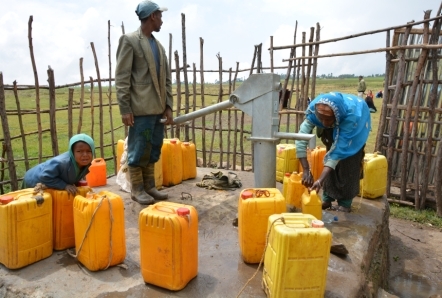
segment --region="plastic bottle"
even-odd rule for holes
[[[338,220],[338,216],[337,216],[325,211],[322,211],[322,221],[325,223],[330,223],[337,222]]]

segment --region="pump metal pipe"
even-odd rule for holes
[[[279,104],[279,91],[281,87],[280,79],[279,75],[273,74],[252,74],[249,78],[238,87],[230,96],[229,100],[191,112],[187,114],[179,116],[173,119],[175,124],[182,124],[191,120],[234,106],[248,115],[252,117],[252,133],[249,139],[253,144],[254,156],[253,160],[255,183],[255,187],[264,188],[272,188],[276,187],[276,144],[282,139],[308,140],[310,148],[314,148],[316,144],[316,136],[312,134],[286,133],[278,132],[279,120],[278,110]]]
[[[314,134],[294,133],[287,133],[281,132],[277,132],[273,135],[277,138],[280,139],[285,139],[304,140],[309,141],[309,148],[315,148],[316,146],[316,135]]]
[[[229,108],[233,106],[233,103],[229,100],[227,100],[222,102],[194,111],[188,114],[182,115],[175,118],[173,120],[175,124],[181,124],[188,121],[213,113]]]

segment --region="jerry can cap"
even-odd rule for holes
[[[288,177],[291,175],[290,172],[286,172],[284,175]]]
[[[183,145],[186,146],[190,146],[190,142],[183,142]]]
[[[188,208],[184,207],[181,207],[177,209],[177,214],[181,216],[189,215],[190,214],[190,210]]]
[[[315,228],[323,228],[324,226],[324,222],[320,220],[312,220],[312,227]]]
[[[251,191],[245,190],[247,191],[243,191],[241,194],[242,199],[248,199],[253,197],[253,192]]]
[[[78,181],[76,185],[79,186],[88,186],[88,184],[86,180],[81,180],[79,181]]]
[[[174,139],[173,139],[171,140],[170,141],[171,144],[175,144],[178,142]]]
[[[0,203],[1,205],[5,205],[9,203],[14,200],[14,197],[10,195],[6,196],[4,196],[0,198]]]

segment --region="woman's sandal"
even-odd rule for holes
[[[323,202],[322,205],[322,210],[324,210],[328,209],[332,207],[332,203],[330,202]]]
[[[342,212],[346,213],[350,213],[351,212],[351,208],[350,207],[338,206],[336,207],[334,207],[333,210]]]

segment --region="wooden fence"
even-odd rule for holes
[[[124,139],[127,134],[127,128],[122,125],[116,100],[113,96],[111,63],[109,59],[109,78],[102,78],[93,42],[91,48],[95,63],[96,78],[90,76],[88,81],[84,79],[83,68],[83,58],[79,58],[79,82],[62,85],[55,85],[55,70],[49,67],[47,72],[49,85],[40,85],[33,52],[32,39],[32,27],[33,17],[30,16],[28,26],[28,36],[31,60],[34,72],[35,85],[18,85],[15,81],[10,85],[6,85],[0,71],[0,115],[2,122],[2,156],[0,160],[0,193],[18,189],[24,173],[31,167],[63,152],[67,149],[67,143],[59,144],[60,139],[68,140],[73,135],[81,132],[89,134],[95,140],[96,146],[95,156],[104,158],[108,164],[108,176],[116,175],[116,144],[119,139]],[[198,142],[198,155],[202,160],[202,166],[247,170],[251,168],[253,155],[248,138],[251,134],[250,117],[235,108],[231,108],[193,121],[191,125],[172,126],[166,128],[166,137]],[[262,67],[261,57],[262,45],[255,45],[252,66],[247,69],[239,69],[237,64],[235,70],[223,68],[222,57],[218,55],[219,70],[204,70],[203,49],[204,40],[200,38],[200,67],[196,70],[196,63],[191,70],[186,60],[186,47],[183,46],[183,57],[181,61],[177,51],[170,59],[171,71],[177,82],[174,88],[174,111],[176,116],[225,100],[236,87],[238,74],[268,71],[270,67]],[[217,72],[219,76],[219,83],[214,90],[213,84],[204,83],[204,73]],[[30,107],[29,96],[35,101],[35,105]],[[287,66],[278,66],[271,69],[287,69]],[[194,74],[191,81],[188,77],[187,72]],[[183,13],[183,33],[185,26],[185,17]],[[183,34],[183,43],[185,46],[185,34]],[[172,47],[170,36],[170,56]],[[197,74],[201,82],[197,84]],[[110,35],[110,23],[108,25]]]
[[[306,32],[302,32],[302,42],[297,44],[297,22],[294,34],[294,43],[284,46],[273,46],[273,37],[270,37],[270,67],[262,67],[262,44],[255,45],[251,68],[239,70],[239,63],[227,69],[223,66],[222,57],[218,55],[218,70],[205,70],[204,65],[204,40],[200,38],[200,61],[198,70],[194,62],[190,68],[186,56],[185,14],[182,14],[183,40],[182,61],[177,51],[172,55],[172,35],[169,44],[169,58],[171,70],[176,79],[174,116],[178,116],[227,99],[236,87],[238,74],[268,71],[273,72],[277,69],[284,69],[287,74],[282,87],[282,98],[289,92],[287,107],[280,102],[280,131],[297,132],[302,121],[308,98],[314,98],[316,94],[317,60],[324,58],[382,52],[386,53],[386,74],[383,106],[376,145],[376,149],[388,157],[389,169],[387,192],[390,196],[390,186],[399,186],[405,190],[409,188],[418,190],[419,198],[416,202],[416,209],[424,208],[427,197],[437,203],[438,213],[442,217],[440,188],[442,177],[440,168],[441,156],[439,143],[440,117],[440,94],[438,73],[440,65],[440,7],[436,17],[430,18],[430,11],[426,12],[422,21],[321,41],[319,24],[311,28],[308,40]],[[24,173],[30,166],[29,161],[36,160],[40,162],[59,153],[58,139],[61,133],[70,137],[74,132],[73,122],[77,119],[77,131],[98,135],[97,146],[101,156],[112,163],[114,171],[107,174],[116,175],[116,141],[127,136],[127,129],[121,125],[115,101],[112,97],[112,68],[109,60],[109,79],[101,78],[93,43],[91,45],[98,78],[84,81],[82,69],[82,58],[80,58],[80,82],[56,87],[53,69],[48,69],[49,86],[39,86],[32,46],[32,15],[29,20],[29,37],[30,52],[35,74],[35,86],[4,85],[3,78],[0,72],[0,113],[3,131],[3,143],[0,170],[0,193],[4,192],[3,186],[8,185],[11,190],[17,189]],[[251,134],[250,117],[233,107],[192,121],[189,125],[172,126],[166,129],[166,137],[196,142],[203,166],[244,170],[254,157],[252,147],[247,139]],[[379,33],[386,33],[386,47],[362,51],[319,55],[319,45]],[[35,90],[35,110],[21,110],[20,92],[31,88]],[[274,50],[291,49],[287,65],[275,67],[273,60]],[[205,83],[204,74],[217,71],[219,77],[217,90],[213,91],[210,84]],[[57,101],[56,90],[65,90],[69,90],[67,107],[61,107]],[[6,109],[6,92],[12,92],[16,102],[15,109]],[[47,109],[40,109],[40,89],[48,91]],[[29,138],[38,143],[37,157],[31,156],[28,148]],[[24,124],[23,117],[34,114],[36,126]],[[19,128],[10,129],[8,118],[18,117]],[[90,102],[85,101],[85,84],[89,84]],[[50,134],[51,150],[45,152],[43,144],[48,141]],[[63,119],[66,123],[66,131],[56,128]],[[423,23],[425,29],[418,31],[412,27]],[[108,82],[107,93],[103,92],[103,82]],[[302,56],[296,57],[296,48],[301,48]],[[390,46],[390,33],[393,29],[394,33],[393,42]],[[401,200],[407,200],[406,192],[401,192]],[[89,109],[90,119],[83,115]],[[429,191],[434,193],[434,198],[427,196]],[[98,93],[94,92],[95,82],[98,87]],[[433,21],[433,29],[429,29],[429,23]],[[46,121],[43,128],[42,115]],[[119,120],[115,126],[114,116]],[[200,83],[196,83],[198,73]],[[192,73],[192,80],[187,74]]]
[[[427,21],[422,28],[414,28],[415,23],[410,23],[406,27],[394,30],[392,45],[398,49],[387,53],[384,98],[381,115],[381,120],[378,130],[376,149],[387,156],[389,167],[387,195],[390,195],[390,186],[400,187],[400,200],[412,200],[415,205],[416,209],[423,209],[428,202],[438,205],[438,213],[442,217],[441,184],[441,164],[442,160],[441,131],[442,118],[441,99],[441,47],[441,20],[434,20],[432,29]],[[423,19],[430,19],[430,11],[426,11]],[[386,43],[390,45],[388,34]]]

